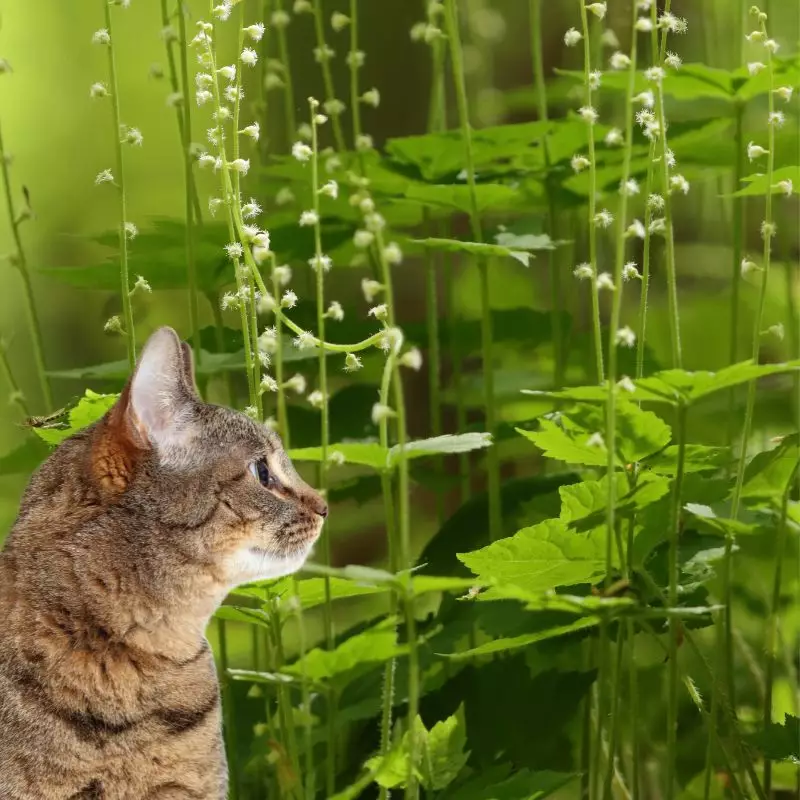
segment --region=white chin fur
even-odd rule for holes
[[[302,567],[310,552],[310,547],[295,555],[284,557],[278,557],[249,549],[244,549],[235,553],[230,562],[228,571],[231,581],[231,586],[236,586],[247,582],[279,578],[294,573]]]

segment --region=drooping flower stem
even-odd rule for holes
[[[322,0],[314,0],[314,21],[317,49],[322,74],[325,93],[325,100],[324,107],[331,119],[336,149],[340,153],[345,151],[346,147],[342,129],[339,110],[333,107],[336,97],[324,29],[324,22]]]
[[[109,89],[111,97],[113,129],[116,163],[116,185],[119,196],[119,218],[118,222],[121,296],[124,320],[124,329],[129,366],[131,370],[135,367],[136,357],[135,332],[128,271],[128,235],[126,230],[127,214],[127,199],[125,185],[124,159],[120,118],[120,107],[115,54],[114,36],[112,26],[111,3],[106,0],[101,0],[103,7],[109,39],[107,46],[109,82]]]
[[[588,221],[589,261],[592,268],[591,287],[592,320],[593,328],[593,344],[595,360],[595,377],[598,383],[602,383],[604,379],[604,370],[598,287],[597,279],[598,273],[596,218],[597,178],[594,126],[592,120],[587,120],[589,173],[590,181],[588,204]],[[593,109],[593,85],[591,75],[592,68],[591,33],[588,20],[588,14],[584,0],[577,0],[580,8],[584,49],[584,107],[591,116]]]
[[[194,244],[195,222],[201,223],[202,218],[200,212],[194,176],[191,148],[191,106],[188,70],[188,58],[185,14],[186,10],[182,1],[178,0],[177,11],[179,30],[181,79],[183,99],[178,109],[178,119],[182,142],[184,162],[184,177],[186,228],[185,247],[186,245],[190,319],[195,357],[198,368],[202,365],[202,350],[200,340],[200,332],[197,273]],[[167,42],[167,48],[170,64],[170,72],[174,73],[174,60],[171,47]],[[166,11],[166,0],[163,0],[163,6]],[[177,88],[174,80],[173,89],[177,92]]]
[[[25,311],[32,343],[35,366],[45,411],[51,411],[53,406],[51,386],[46,372],[42,334],[29,271],[27,259],[21,236],[20,227],[27,215],[17,212],[10,180],[9,161],[2,134],[0,129],[0,170],[2,177],[8,215],[15,251],[13,263],[18,269],[23,285]],[[6,358],[5,351],[2,358]]]
[[[477,197],[474,158],[463,62],[463,56],[459,28],[457,4],[454,0],[446,0],[446,18],[448,37],[450,44],[452,73],[456,92],[459,122],[466,153],[466,167],[468,184],[470,192],[470,221],[472,236],[476,242],[483,243],[484,239]],[[481,301],[481,328],[484,400],[486,408],[485,415],[487,432],[495,436],[497,416],[495,406],[494,375],[492,360],[492,318],[488,259],[482,256],[478,258]],[[489,515],[489,533],[492,542],[502,535],[502,517],[499,455],[496,447],[490,447],[486,456],[488,477]]]

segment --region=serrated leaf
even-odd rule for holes
[[[61,428],[33,428],[34,433],[47,443],[51,445],[57,445],[75,433],[99,420],[116,402],[120,395],[114,394],[98,394],[88,388],[84,395],[73,408],[69,410],[67,427]]]
[[[521,250],[514,250],[499,244],[481,243],[439,238],[427,238],[411,240],[415,243],[429,249],[447,252],[461,252],[476,256],[505,258],[509,256],[528,268],[531,256],[529,252]]]
[[[465,752],[466,734],[463,706],[445,720],[437,722],[429,732],[423,746],[421,762],[422,785],[430,791],[442,791],[455,779],[466,764],[469,754]]]
[[[712,447],[688,443],[685,447],[684,462],[684,473],[696,473],[716,471],[727,464],[731,458],[730,449],[722,447]],[[643,460],[643,465],[655,473],[662,475],[673,476],[677,473],[678,463],[678,446],[671,446]]]
[[[794,434],[785,438],[773,449],[759,453],[750,461],[745,470],[744,481],[741,494],[742,499],[757,502],[780,502],[784,495],[797,467],[800,456],[800,435]]]
[[[514,536],[496,541],[488,546],[470,553],[459,553],[456,557],[484,582],[501,584],[506,583],[515,584],[530,592],[540,592],[562,586],[569,586],[592,581],[605,572],[605,557],[599,546],[588,538],[570,531],[562,520],[550,519],[537,525],[521,529]]]
[[[774,723],[763,729],[747,737],[750,744],[757,748],[766,759],[774,761],[785,761],[800,766],[800,718],[786,713],[783,724]]]
[[[590,435],[582,431],[574,435],[570,435],[562,426],[552,420],[542,419],[539,431],[527,431],[517,427],[517,432],[532,442],[543,451],[545,456],[571,464],[578,464],[590,466],[607,466],[608,456],[604,445],[596,444],[590,444]]]
[[[489,771],[480,774],[467,783],[442,795],[440,800],[544,800],[575,779],[576,775],[565,773],[543,771],[533,772],[527,769],[515,770],[510,777],[502,778],[493,774]]]

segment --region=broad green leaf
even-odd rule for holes
[[[442,800],[545,800],[579,776],[573,774],[543,771],[534,772],[527,769],[518,770],[514,769],[512,774],[508,777],[497,776],[490,771],[482,772],[467,783],[440,796]]]
[[[428,249],[438,250],[448,252],[464,252],[472,255],[486,257],[497,257],[501,258],[508,257],[515,259],[524,266],[529,266],[531,254],[522,250],[513,250],[499,244],[495,244],[471,242],[450,239],[432,238],[412,240]]]
[[[504,229],[495,235],[495,240],[497,244],[515,251],[531,251],[554,250],[557,244],[565,244],[565,242],[553,242],[549,235],[545,234],[523,233],[516,233],[512,230],[506,230]]]
[[[785,194],[785,189],[778,184],[788,180],[796,187],[800,187],[800,166],[786,166],[774,170],[771,184],[767,175],[763,173],[754,173],[741,179],[748,184],[747,186],[735,192],[733,197],[756,196],[763,196],[768,193],[775,194]]]
[[[800,436],[794,434],[782,439],[778,446],[768,451],[759,453],[750,461],[745,470],[744,481],[741,495],[742,499],[757,502],[780,502],[784,495],[797,467],[800,456]]]
[[[470,187],[464,184],[430,185],[410,184],[405,191],[406,198],[434,208],[443,208],[467,214],[472,212],[472,196]],[[517,211],[525,206],[525,198],[519,190],[502,184],[479,183],[475,187],[475,196],[479,215],[489,210],[495,213],[502,211]]]
[[[243,607],[228,605],[222,605],[215,611],[214,616],[217,619],[242,623],[250,625],[254,624],[264,627],[270,627],[270,623],[269,619],[265,613],[259,609],[243,608]]]
[[[388,450],[377,443],[341,443],[329,445],[327,451],[329,459],[333,453],[338,453],[343,458],[345,463],[367,466],[382,471],[386,469],[388,454]],[[311,461],[318,462],[322,460],[322,448],[318,447],[291,449],[288,454],[293,461]]]
[[[74,407],[69,410],[68,419],[68,426],[64,428],[33,428],[36,435],[49,444],[55,445],[60,443],[70,436],[100,419],[117,401],[119,395],[113,394],[99,394],[87,389],[84,395]]]
[[[774,723],[763,729],[747,737],[750,744],[757,748],[766,759],[773,761],[785,761],[800,766],[800,721],[798,717],[786,714],[783,724]]]
[[[331,600],[344,599],[385,592],[389,590],[388,586],[379,584],[367,585],[363,583],[334,577],[328,579]],[[326,582],[324,578],[310,578],[296,582],[297,594],[303,609],[309,609],[326,603]],[[285,578],[271,591],[287,598],[295,596],[295,582],[293,578]]]
[[[684,473],[696,473],[717,471],[732,459],[729,448],[719,447],[712,447],[694,444],[687,444],[685,448],[684,463]],[[675,444],[645,459],[642,465],[656,474],[674,476],[677,472],[679,448]]]
[[[559,423],[546,419],[542,419],[539,431],[527,431],[517,427],[516,431],[532,442],[543,451],[545,456],[571,464],[579,464],[591,466],[607,466],[608,458],[606,449],[604,444],[591,442],[591,435],[581,430],[577,432],[573,431],[567,432]]]
[[[428,733],[423,745],[420,768],[423,786],[430,791],[442,791],[455,779],[466,764],[469,754],[465,752],[466,742],[466,733],[463,707],[459,707],[455,714],[435,724]]]
[[[398,444],[390,449],[388,455],[388,462],[391,467],[397,464],[402,458],[411,459],[430,455],[463,453],[492,446],[492,436],[487,433],[465,433],[456,435],[448,434],[421,440],[411,441],[401,448]]]
[[[319,682],[330,681],[342,687],[355,678],[365,669],[369,669],[372,665],[401,655],[406,652],[406,647],[397,645],[397,634],[390,620],[388,620],[373,628],[347,639],[333,650],[329,650],[316,648],[307,653],[305,657],[285,667],[283,671],[296,675],[305,675],[312,680]]]
[[[485,583],[511,583],[533,592],[590,582],[605,572],[605,555],[597,544],[588,538],[570,531],[562,520],[550,519],[532,527],[524,528],[511,537],[499,540],[479,550],[468,553],[459,553],[458,558]]]
[[[754,533],[757,529],[755,525],[736,520],[718,517],[712,508],[701,504],[687,503],[683,509],[690,514],[698,528],[726,537],[729,536],[734,538],[738,535],[745,535]]]

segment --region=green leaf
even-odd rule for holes
[[[563,461],[568,464],[579,464],[591,466],[607,466],[608,457],[605,446],[600,444],[590,444],[590,435],[581,429],[570,428],[566,429],[559,423],[542,418],[539,431],[527,431],[518,427],[516,431],[532,442],[543,451],[546,457]]]
[[[346,463],[367,466],[382,472],[386,469],[388,454],[388,450],[377,443],[359,443],[342,443],[329,445],[327,451],[329,458],[334,453],[340,453]],[[292,460],[299,461],[309,461],[318,462],[322,460],[322,447],[310,447],[290,450],[289,455]]]
[[[491,257],[509,257],[514,259],[527,268],[530,262],[530,253],[522,250],[513,250],[499,244],[480,243],[438,238],[427,238],[425,239],[416,239],[412,241],[428,249],[450,252],[464,252],[474,256]]]
[[[403,457],[410,459],[433,455],[463,453],[492,446],[492,434],[475,432],[455,435],[448,434],[421,440],[411,441],[401,448],[398,444],[390,449],[388,455],[389,466],[395,466]]]
[[[34,433],[50,445],[57,445],[75,433],[99,420],[116,402],[119,396],[115,394],[99,394],[87,389],[84,395],[73,408],[69,409],[68,420],[68,426],[64,428],[33,428]]]
[[[502,779],[491,771],[483,772],[467,783],[442,795],[440,800],[542,800],[549,797],[578,777],[572,774],[544,771],[533,772],[527,769],[517,770],[509,777]]]
[[[800,435],[794,434],[782,439],[778,446],[771,450],[759,453],[750,461],[745,470],[744,481],[741,495],[742,499],[757,502],[778,502],[782,499],[795,472],[800,458]]]
[[[41,440],[33,436],[28,436],[24,442],[0,458],[0,475],[29,474],[46,458],[49,453],[47,446],[43,444]]]
[[[540,592],[560,586],[570,586],[591,581],[603,574],[605,570],[605,556],[600,546],[592,540],[570,531],[562,520],[550,519],[541,523],[521,530],[511,537],[499,540],[477,551],[457,554],[459,559],[485,583],[511,583],[531,592]]]
[[[696,473],[716,471],[727,464],[731,458],[730,449],[722,447],[712,447],[694,444],[687,444],[685,448],[684,469],[685,473]],[[677,474],[679,446],[671,446],[645,459],[643,465],[652,472],[662,475],[673,476]]]
[[[317,648],[308,652],[305,657],[285,667],[283,671],[296,675],[305,675],[310,679],[318,682],[329,681],[335,683],[341,688],[373,665],[401,655],[406,652],[406,646],[398,646],[396,632],[393,620],[386,620],[373,628],[347,639],[333,650],[321,649]]]
[[[781,194],[785,192],[778,184],[783,181],[791,180],[795,187],[800,186],[800,166],[787,166],[775,169],[770,183],[769,176],[763,173],[756,173],[744,177],[741,179],[749,185],[733,193],[732,197],[763,196],[768,193],[775,194]]]
[[[405,190],[405,198],[435,208],[443,208],[467,214],[472,212],[472,195],[470,187],[464,184],[431,185],[411,184]],[[495,213],[502,211],[516,211],[524,207],[525,199],[519,190],[505,185],[480,183],[474,187],[478,213],[481,214],[487,211]]]
[[[800,767],[800,718],[786,714],[783,724],[774,723],[763,729],[747,737],[750,744],[757,748],[766,759],[773,761],[787,761]]]

